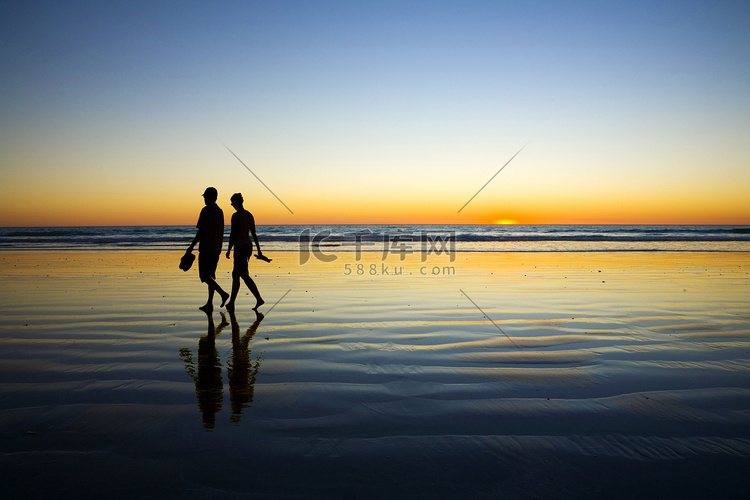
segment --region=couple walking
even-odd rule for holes
[[[231,229],[226,259],[230,259],[230,254],[234,246],[234,258],[231,295],[225,292],[215,281],[215,273],[222,250],[224,231],[224,218],[222,209],[216,204],[218,193],[214,187],[208,187],[202,195],[206,206],[201,211],[197,225],[198,231],[187,251],[190,254],[197,243],[199,252],[198,262],[200,280],[208,285],[208,299],[206,304],[199,308],[209,314],[213,309],[214,292],[218,292],[221,298],[221,307],[226,305],[226,309],[233,309],[240,286],[240,277],[244,281],[256,300],[255,310],[264,303],[256,285],[249,275],[248,262],[253,250],[251,234],[256,246],[258,258],[263,258],[255,228],[253,215],[243,207],[243,196],[237,192],[230,198],[231,204],[235,211],[231,218]]]

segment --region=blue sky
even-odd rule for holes
[[[1,225],[42,224],[55,206],[51,224],[71,224],[157,221],[160,212],[164,223],[192,222],[196,192],[210,184],[227,194],[241,190],[257,201],[253,211],[276,223],[345,222],[338,213],[370,219],[374,210],[383,215],[383,222],[409,222],[401,216],[412,213],[417,223],[435,216],[446,222],[485,222],[487,218],[512,216],[529,221],[627,221],[636,202],[640,221],[663,222],[711,214],[712,220],[750,223],[750,209],[742,192],[750,183],[750,4],[746,2],[406,2],[5,2],[0,8],[0,109]],[[509,157],[528,141],[526,150],[458,217],[455,212]],[[221,145],[228,144],[296,213],[293,219]]]

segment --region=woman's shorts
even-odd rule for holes
[[[249,274],[248,265],[248,261],[252,254],[252,245],[244,245],[242,246],[235,246],[234,251],[234,263],[233,272],[240,275],[244,275]]]

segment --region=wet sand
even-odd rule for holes
[[[750,253],[460,253],[452,263],[446,255],[390,257],[382,263],[380,253],[346,254],[327,264],[313,258],[300,267],[297,253],[278,253],[270,265],[253,259],[251,269],[266,301],[260,318],[252,311],[253,299],[242,289],[234,316],[217,307],[210,317],[197,309],[206,299],[195,269],[185,274],[177,268],[180,254],[149,252],[8,252],[0,252],[0,471],[5,497],[154,498],[454,498],[738,498],[750,490]],[[228,291],[230,262],[222,258],[217,279]]]

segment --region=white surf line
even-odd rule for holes
[[[518,155],[528,144],[528,143],[523,146],[494,174],[475,194],[459,209],[457,213],[459,213],[479,194],[498,174]]]
[[[295,215],[290,208],[270,189],[251,169],[224,143],[225,148],[255,177],[283,206],[293,215]]]
[[[487,318],[502,334],[506,336],[506,337],[515,347],[520,349],[520,347],[512,340],[510,336],[505,332],[483,311],[463,290],[459,288],[459,291]]]
[[[291,290],[290,288],[289,290],[287,290],[265,314],[267,316],[276,306],[278,304],[282,301]]]

